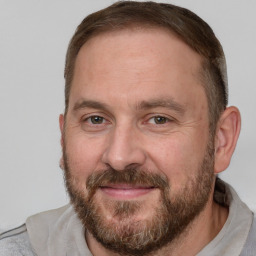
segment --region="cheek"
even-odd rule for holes
[[[66,155],[68,159],[68,163],[71,174],[75,178],[86,180],[89,175],[94,171],[102,168],[101,163],[102,140],[100,141],[87,139],[81,136],[71,137],[71,135],[65,143],[66,151]]]
[[[151,160],[157,169],[168,177],[171,187],[172,185],[173,190],[177,190],[186,185],[189,180],[195,176],[198,171],[205,154],[206,142],[202,137],[201,142],[196,139],[191,139],[191,137],[187,137],[182,134],[177,134],[171,138],[167,138],[154,146],[149,153]]]

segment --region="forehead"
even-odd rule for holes
[[[85,64],[85,60],[90,61],[92,57],[96,58],[100,56],[102,58],[98,58],[98,64],[105,61],[110,62],[121,58],[122,64],[126,60],[136,61],[140,58],[148,58],[148,60],[153,57],[151,64],[159,64],[155,62],[164,63],[166,60],[171,65],[173,61],[182,65],[189,64],[190,68],[198,69],[200,67],[202,60],[201,56],[183,41],[173,32],[167,29],[158,27],[142,27],[138,25],[112,31],[104,32],[93,37],[84,44],[79,52],[76,60],[76,64]]]
[[[117,95],[127,101],[130,94],[130,100],[144,100],[148,97],[153,97],[152,93],[157,94],[158,98],[166,94],[166,90],[174,97],[179,97],[185,102],[188,94],[197,96],[198,90],[203,91],[199,74],[201,69],[202,57],[172,33],[164,29],[154,28],[138,28],[134,27],[117,31],[102,33],[90,39],[81,49],[76,60],[72,85],[70,102],[78,100],[79,96],[83,96],[92,97],[96,100],[104,95],[114,98]]]

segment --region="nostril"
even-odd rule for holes
[[[127,164],[126,169],[138,169],[140,165],[136,163],[132,163],[128,165]]]

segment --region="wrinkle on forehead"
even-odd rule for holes
[[[199,74],[201,69],[202,57],[177,37],[165,29],[151,28],[152,29],[138,30],[126,29],[119,31],[110,32],[98,35],[92,38],[83,46],[78,55],[76,62],[75,73],[71,93],[72,98],[72,91],[76,91],[77,98],[72,100],[73,103],[77,102],[79,98],[83,97],[91,100],[114,104],[129,105],[140,105],[142,101],[148,102],[153,98],[162,98],[166,97],[171,98],[179,104],[185,106],[193,104],[196,109],[200,108],[204,110],[205,106],[201,100],[202,96],[206,97]],[[203,93],[198,91],[198,86],[202,91],[203,88]],[[151,106],[154,105],[151,101]]]
[[[98,71],[105,71],[103,72],[98,72],[98,75],[103,75],[107,73],[113,62],[118,62],[123,65],[119,65],[119,71],[125,71],[128,67],[131,68],[136,66],[132,64],[138,64],[142,61],[143,65],[145,57],[152,56],[152,58],[147,58],[147,67],[153,70],[155,66],[162,65],[167,61],[171,64],[176,65],[182,65],[185,69],[187,63],[190,63],[190,68],[185,71],[198,73],[201,67],[202,57],[189,46],[175,35],[168,30],[163,28],[155,28],[135,30],[130,28],[121,30],[103,33],[92,38],[84,44],[79,53],[76,62],[79,62],[79,66],[81,67],[81,62],[83,62],[83,58],[86,58],[89,65],[85,66],[88,70],[91,68],[95,68],[95,64],[97,64]],[[137,70],[136,74],[143,73],[143,70]],[[105,51],[109,44],[110,51]],[[166,43],[166,38],[170,39],[168,43]],[[100,58],[95,59],[95,56],[100,56]],[[108,66],[104,65],[108,62]]]

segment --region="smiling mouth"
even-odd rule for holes
[[[142,196],[146,195],[150,193],[154,190],[156,189],[156,187],[141,185],[120,184],[119,184],[109,184],[111,185],[102,186],[101,185],[100,190],[106,195],[112,198],[114,198],[120,200],[124,200],[135,199]]]

